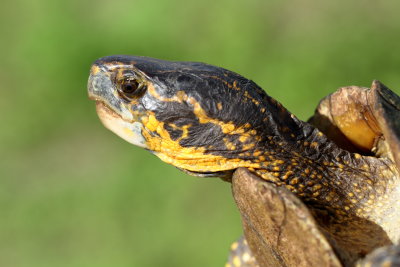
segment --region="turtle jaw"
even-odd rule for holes
[[[148,147],[144,138],[142,134],[142,130],[143,126],[142,123],[136,121],[130,122],[123,120],[122,117],[117,114],[101,101],[96,101],[96,110],[99,117],[102,123],[106,128],[110,130],[123,139],[132,144],[143,148],[147,149]]]
[[[110,73],[106,71],[96,64],[93,64],[88,81],[88,92],[89,98],[96,101],[96,110],[99,117],[104,126],[128,142],[135,145],[143,148],[147,148],[146,141],[142,134],[143,126],[141,122],[137,121],[127,106],[119,97],[117,92],[114,87],[110,77]]]

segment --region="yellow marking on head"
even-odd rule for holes
[[[146,141],[147,148],[152,151],[162,160],[179,168],[186,169],[190,171],[207,172],[214,172],[235,169],[241,167],[248,167],[260,168],[259,163],[255,162],[241,160],[240,158],[229,159],[218,155],[206,154],[206,147],[183,147],[178,143],[181,139],[188,136],[188,130],[191,125],[186,125],[181,128],[183,132],[182,136],[177,140],[172,140],[168,132],[164,127],[164,122],[158,121],[153,113],[148,115],[150,116],[142,118],[142,123],[145,129],[143,135]],[[226,146],[230,149],[236,149],[231,142]],[[252,147],[255,145],[251,143]]]
[[[242,127],[238,127],[232,122],[225,122],[209,117],[198,101],[192,97],[189,97],[185,92],[181,90],[177,92],[174,96],[169,98],[161,96],[157,91],[155,87],[149,83],[148,88],[149,93],[154,97],[164,102],[176,102],[181,103],[185,101],[193,106],[193,111],[200,123],[204,124],[207,123],[211,123],[220,126],[223,133],[226,134],[243,134],[246,130],[242,128],[250,128],[251,126],[248,122]],[[222,103],[217,103],[217,107],[220,111],[222,108]]]
[[[242,88],[238,87],[237,86],[237,81],[234,81],[233,83],[233,87],[235,90],[239,90]]]
[[[146,128],[153,132],[156,131],[156,130],[160,123],[155,117],[153,114],[150,114],[147,119],[149,120],[144,124]]]
[[[228,138],[223,138],[224,143],[227,149],[230,150],[235,150],[236,148],[235,144],[231,142],[230,142]]]
[[[182,139],[184,139],[188,137],[189,133],[189,129],[191,126],[191,124],[187,125],[185,125],[180,128],[182,131],[182,136],[176,141],[178,142]]]
[[[232,122],[230,123],[223,122],[219,120],[209,117],[201,106],[199,102],[194,99],[193,97],[189,97],[186,102],[190,103],[193,107],[193,111],[200,123],[204,124],[207,123],[211,123],[220,126],[223,133],[225,134],[230,133],[234,131],[236,127]]]
[[[183,91],[177,91],[175,95],[174,96],[170,98],[161,96],[157,91],[153,84],[152,85],[151,83],[147,85],[147,89],[151,96],[152,96],[155,98],[164,102],[177,102],[182,103],[182,102],[187,100],[188,98],[187,94]]]
[[[95,65],[92,65],[91,69],[91,73],[92,75],[96,75],[100,70],[99,66]]]

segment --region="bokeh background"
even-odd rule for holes
[[[0,262],[2,266],[223,266],[230,245],[241,233],[240,219],[231,196],[229,184],[216,179],[204,179],[191,177],[163,163],[145,151],[130,145],[102,127],[96,116],[93,103],[87,99],[86,85],[90,63],[102,56],[116,54],[142,55],[171,60],[202,61],[231,69],[255,81],[302,119],[308,119],[320,99],[342,85],[370,86],[372,79],[378,79],[400,94],[400,48],[400,1],[319,1],[315,0],[279,1],[247,1],[213,0],[191,1],[176,0],[164,1],[134,0],[97,1],[5,0],[0,9]]]

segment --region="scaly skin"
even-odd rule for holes
[[[396,226],[400,223],[398,204],[400,200],[399,172],[391,159],[364,156],[341,149],[321,132],[309,124],[298,119],[253,82],[233,72],[217,67],[201,63],[164,61],[150,58],[130,56],[113,56],[99,59],[92,66],[88,85],[90,98],[96,100],[99,117],[105,126],[129,142],[149,150],[162,160],[194,175],[207,176],[220,176],[229,180],[232,171],[240,167],[245,167],[265,180],[279,186],[284,186],[301,199],[320,218],[322,227],[332,234],[337,243],[346,247],[355,258],[366,254],[375,248],[398,240],[400,236]]]

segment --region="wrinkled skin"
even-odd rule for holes
[[[299,120],[253,82],[233,72],[217,67],[201,63],[164,61],[150,58],[127,56],[113,56],[99,59],[92,66],[88,86],[89,96],[96,101],[97,111],[101,120],[105,126],[127,141],[150,151],[166,162],[194,175],[205,176],[218,176],[233,183],[233,192],[243,219],[245,233],[251,252],[261,266],[269,264],[264,259],[274,260],[283,266],[317,266],[309,262],[311,255],[301,257],[301,245],[306,237],[317,241],[313,244],[324,251],[312,257],[320,256],[328,266],[352,265],[359,259],[378,247],[390,245],[399,240],[399,204],[400,196],[398,154],[400,129],[397,120],[392,119],[399,114],[399,101],[396,95],[378,82],[374,82],[371,91],[361,87],[353,90],[360,100],[346,102],[341,92],[322,102],[310,124]],[[282,246],[274,244],[274,227],[281,229],[278,233],[287,233],[286,240],[293,240]],[[284,211],[288,211],[292,219],[288,227],[279,225],[275,219]],[[277,212],[273,213],[261,208],[255,213],[251,211],[256,204],[273,207]],[[276,196],[283,200],[283,211],[279,212],[275,197],[270,196]],[[240,167],[251,171],[247,174],[236,172],[232,179],[232,173]],[[296,229],[307,229],[307,235],[295,236]],[[347,113],[341,114],[340,106],[349,108]],[[290,261],[293,254],[299,255],[298,261]],[[339,104],[339,108],[333,106],[331,102]],[[251,176],[256,178],[248,179],[239,178]],[[346,93],[352,93],[347,89],[342,89]],[[254,192],[249,195],[241,192]]]

